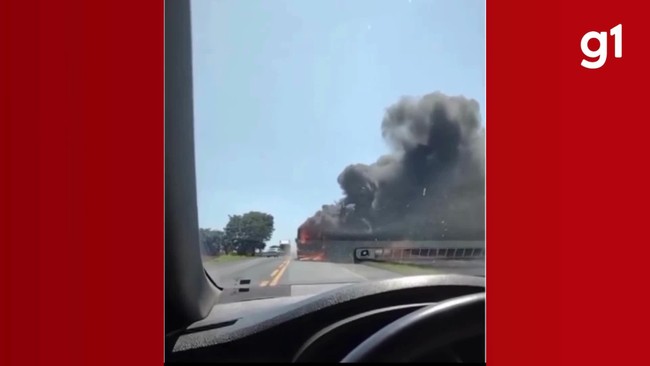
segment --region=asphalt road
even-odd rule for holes
[[[289,287],[291,295],[308,295],[324,291],[352,283],[401,277],[406,274],[387,268],[378,268],[377,266],[361,264],[346,264],[323,262],[298,261],[289,257],[281,257],[279,258],[254,258],[222,263],[210,262],[205,262],[204,266],[212,278],[221,286],[228,288],[238,287],[244,281],[248,280],[247,284],[253,287],[271,288],[278,287]],[[425,274],[416,272],[411,274]]]
[[[351,283],[360,282],[369,280],[393,278],[401,276],[400,274],[385,270],[371,267],[360,264],[340,264],[325,262],[298,261],[287,257],[277,258],[255,258],[223,263],[205,263],[205,267],[213,278],[218,278],[226,287],[230,283],[235,284],[244,279],[250,280],[253,286],[301,285]]]

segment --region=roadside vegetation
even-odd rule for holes
[[[409,276],[412,275],[422,275],[439,274],[443,272],[429,266],[423,265],[403,263],[376,262],[364,262],[364,264],[370,266]]]
[[[256,252],[262,250],[266,247],[266,243],[271,237],[274,231],[274,219],[272,215],[265,213],[256,211],[252,211],[241,215],[229,215],[229,221],[223,229],[213,229],[203,228],[199,229],[201,250],[204,261],[209,260],[227,261],[238,260],[250,256],[254,256]]]

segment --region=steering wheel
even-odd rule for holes
[[[464,362],[450,349],[454,344],[484,336],[485,332],[485,292],[450,299],[424,308],[404,316],[387,325],[368,338],[349,353],[341,362],[345,363],[362,362],[416,362],[422,361],[435,362],[441,361],[452,362]],[[435,360],[426,360],[433,356],[440,359]]]

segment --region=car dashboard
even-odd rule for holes
[[[467,295],[485,293],[484,277],[453,275],[434,275],[406,277],[347,285],[315,295],[254,299],[254,290],[248,292],[248,301],[234,301],[225,297],[237,295],[224,291],[224,300],[214,306],[207,317],[182,330],[166,335],[166,362],[338,362],[371,336],[397,320],[438,303]],[[480,336],[456,342],[445,350],[445,355],[436,355],[445,361],[466,362],[484,362],[484,327]],[[409,337],[408,342],[417,343],[436,333],[436,328],[419,332],[413,337]],[[408,359],[405,353],[404,363],[418,360]]]

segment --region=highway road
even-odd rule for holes
[[[392,271],[390,265],[386,268],[380,268],[371,264],[353,264],[305,261],[298,261],[289,257],[280,257],[278,258],[255,258],[245,259],[229,262],[205,262],[204,266],[210,275],[220,287],[231,288],[239,287],[243,280],[249,287],[265,288],[269,291],[273,288],[285,288],[284,295],[310,295],[353,283],[401,277],[405,275],[403,271]],[[423,270],[419,272],[408,273],[413,275],[431,273],[435,273],[435,270]]]
[[[241,280],[250,280],[250,286],[271,287],[286,285],[301,286],[320,285],[321,288],[326,289],[322,285],[328,285],[333,288],[341,285],[372,280],[392,278],[402,276],[397,273],[377,268],[373,268],[362,264],[341,264],[325,262],[298,261],[289,257],[281,257],[277,258],[253,258],[230,262],[216,263],[208,262],[204,264],[209,274],[221,285],[225,287],[237,286]]]

